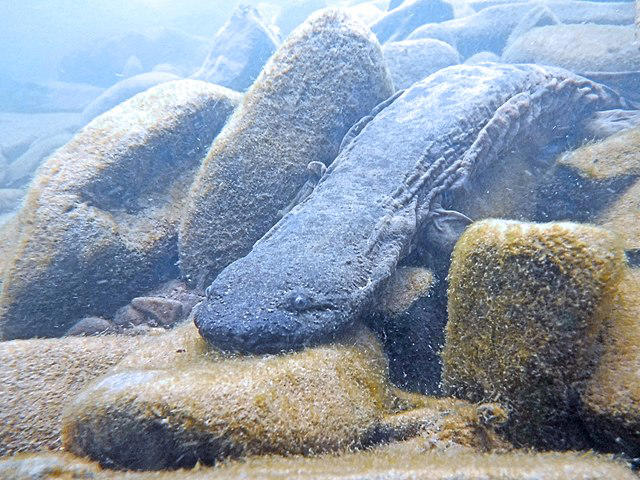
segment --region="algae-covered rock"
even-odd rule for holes
[[[276,49],[279,42],[272,31],[267,27],[255,8],[245,5],[239,5],[230,18],[215,35],[211,43],[212,47],[202,67],[192,77],[220,85],[239,91],[246,90],[258,76],[263,66]]]
[[[624,265],[624,255],[619,240],[608,231],[591,226],[567,223],[529,224],[510,221],[486,220],[472,225],[457,242],[452,259],[445,347],[442,353],[444,393],[475,401],[498,401],[509,409],[509,421],[505,429],[516,444],[555,448],[589,447],[588,438],[575,413],[579,396],[596,368],[601,350],[601,336]]]
[[[7,176],[6,180],[8,184],[18,186],[26,184],[31,178],[36,170],[44,161],[49,156],[59,148],[68,142],[74,136],[69,132],[62,132],[52,136],[40,138],[32,143],[27,150],[10,164],[7,170]]]
[[[98,460],[105,466],[139,469],[173,468],[201,463],[210,464],[226,458],[268,453],[315,455],[328,451],[345,450],[415,437],[419,449],[440,450],[463,447],[482,451],[504,450],[511,447],[493,429],[505,419],[498,405],[473,405],[457,399],[428,397],[403,392],[392,387],[387,380],[386,360],[379,344],[367,329],[358,329],[340,343],[277,356],[224,356],[207,346],[192,323],[188,322],[142,346],[123,360],[107,375],[84,390],[65,411],[63,439],[66,450]]]
[[[552,25],[535,28],[523,34],[504,50],[502,60],[511,63],[534,63],[557,66],[576,72],[602,71],[613,72],[636,71],[640,70],[640,57],[639,46],[634,36],[636,30],[631,26],[578,24],[574,25]]]
[[[33,183],[18,217],[21,233],[12,257],[7,263],[0,298],[0,333],[5,339],[62,335],[75,321],[87,316],[109,317],[123,303],[177,274],[177,226],[185,194],[204,153],[238,101],[239,95],[227,89],[196,80],[182,80],[163,84],[133,98],[94,120],[43,165]]]
[[[423,79],[442,68],[460,63],[460,57],[456,50],[445,42],[432,39],[420,39],[416,40],[407,40],[396,42],[388,42],[383,47],[383,53],[391,74],[395,88],[399,90],[407,88],[414,83]]]
[[[403,3],[389,12],[370,27],[381,43],[389,41],[399,41],[404,39],[420,26],[426,24],[445,21],[453,18],[453,9],[450,3],[440,0],[408,0]]]
[[[413,391],[430,394],[439,393],[441,367],[440,354],[444,339],[444,326],[446,322],[446,287],[442,279],[436,277],[433,271],[425,268],[409,267],[399,267],[379,296],[377,312],[372,315],[368,323],[380,338],[389,361],[389,375],[391,382],[399,387]]]
[[[385,357],[370,333],[361,335],[344,344],[313,349],[289,355],[224,359],[207,348],[190,322],[178,330],[177,335],[125,359],[113,372],[84,390],[64,413],[63,444],[68,451],[90,456],[105,465],[138,469],[154,469],[194,465],[198,461],[210,464],[222,458],[268,453],[291,454],[319,453],[358,445],[373,432],[384,414],[393,410],[395,398],[387,381]]]
[[[617,292],[616,298],[609,314],[604,344],[604,351],[598,366],[581,398],[582,408],[581,416],[587,425],[592,436],[600,446],[608,451],[620,451],[632,458],[640,455],[640,378],[637,373],[640,369],[640,326],[637,321],[640,316],[640,268],[626,270]]]
[[[638,199],[640,168],[640,127],[635,127],[615,134],[601,141],[589,143],[560,157],[549,180],[542,185],[538,195],[537,218],[550,220],[565,219],[593,222],[617,233],[624,241],[625,249],[640,249],[640,203]]]
[[[208,285],[220,270],[236,259],[248,253],[252,246],[280,218],[279,211],[293,200],[308,178],[307,166],[312,160],[329,164],[337,154],[342,138],[351,126],[392,93],[392,85],[377,41],[366,27],[339,10],[326,10],[313,16],[290,36],[266,65],[259,77],[243,98],[243,102],[213,145],[193,184],[180,228],[179,248],[181,269],[187,281],[200,287]]]
[[[52,339],[18,340],[0,343],[0,399],[0,456],[26,451],[34,452],[43,449],[54,449],[60,447],[61,414],[64,407],[91,381],[102,375],[129,353],[140,347],[146,340],[141,337],[129,337],[111,335],[99,337]]]
[[[192,480],[244,480],[251,478],[270,480],[294,479],[299,480],[342,480],[365,479],[404,480],[410,479],[421,480],[600,480],[608,479],[633,480],[638,478],[624,463],[603,455],[581,452],[559,453],[555,452],[541,453],[522,452],[485,454],[466,451],[429,452],[421,445],[414,441],[391,443],[389,446],[366,451],[341,454],[326,454],[311,458],[304,457],[258,456],[216,467],[199,467],[187,470],[156,472],[143,472],[103,470],[96,464],[66,453],[45,453],[17,456],[0,459],[0,475],[13,480],[32,480],[42,478],[43,474],[55,475],[59,478],[90,478],[96,480]]]

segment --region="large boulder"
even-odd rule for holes
[[[453,10],[451,5],[443,0],[410,0],[404,2],[400,5],[386,14],[371,27],[381,43],[389,41],[397,41],[405,39],[409,35],[417,28],[425,24],[441,22],[453,18]]]
[[[0,295],[0,332],[4,339],[61,335],[79,319],[88,316],[108,316],[131,298],[177,275],[177,226],[185,194],[205,152],[239,101],[239,95],[229,89],[193,80],[183,80],[163,84],[133,98],[95,119],[44,164],[32,185],[18,218],[21,231],[14,254],[6,265],[5,276]]]
[[[284,208],[291,203],[308,179],[307,165],[312,161],[330,164],[336,156],[343,137],[351,126],[374,107],[392,94],[392,86],[379,45],[372,33],[363,25],[340,10],[326,10],[313,16],[290,36],[266,65],[260,76],[245,95],[242,103],[212,147],[195,179],[183,217],[179,237],[180,267],[187,281],[199,287],[206,287],[219,272],[231,262],[248,253],[252,245],[278,221]]]
[[[203,65],[192,77],[227,87],[239,91],[244,91],[253,83],[269,58],[275,51],[279,42],[275,35],[265,24],[255,8],[244,5],[237,7],[232,16],[221,28],[216,34],[212,42],[212,47]]]
[[[504,430],[516,445],[532,445],[550,449],[590,448],[592,444],[577,416],[578,400],[597,367],[601,352],[604,329],[624,267],[624,254],[619,240],[608,231],[592,226],[567,223],[531,224],[500,220],[485,220],[472,225],[456,244],[451,265],[445,347],[442,353],[444,393],[473,401],[497,400],[509,407],[510,415]]]
[[[423,79],[442,68],[460,63],[460,57],[457,51],[447,43],[432,39],[418,39],[386,43],[383,47],[383,53],[393,80],[395,89],[404,89]]]
[[[80,338],[19,340],[0,343],[0,394],[2,398],[0,405],[0,456],[9,455],[21,452],[34,452],[44,449],[60,449],[61,415],[63,410],[79,391],[119,362],[123,357],[141,347],[148,340],[142,337],[111,336]]]
[[[516,2],[497,5],[483,9],[475,14],[439,23],[428,24],[418,28],[408,37],[409,39],[426,38],[435,38],[449,43],[456,48],[464,59],[480,51],[490,51],[500,56],[512,32],[532,13],[538,12],[540,7],[529,2]],[[630,25],[633,21],[633,6],[629,3],[605,3],[564,0],[555,0],[544,3],[547,10],[540,12],[544,15],[552,14],[560,22],[570,24],[591,23],[607,25]]]
[[[122,80],[109,88],[85,107],[82,113],[82,121],[86,124],[94,118],[137,94],[145,91],[154,86],[167,82],[181,78],[171,73],[161,72],[149,72],[133,76]]]
[[[203,62],[210,44],[207,39],[190,35],[179,30],[164,28],[159,28],[144,33],[131,32],[102,41],[68,55],[62,59],[59,71],[59,78],[64,81],[86,83],[103,87],[108,87],[120,81],[133,55],[137,58],[142,71],[151,71],[155,65],[166,63],[174,65],[183,77],[193,73]]]
[[[561,67],[576,72],[591,72],[598,71],[613,72],[640,71],[640,43],[635,40],[635,29],[631,26],[580,24],[572,25],[552,25],[535,28],[523,34],[506,48],[502,56],[503,61],[510,63],[536,63]]]

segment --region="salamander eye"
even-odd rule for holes
[[[213,291],[212,286],[214,285],[209,285],[205,290],[205,295],[207,299],[210,299]]]
[[[311,304],[311,300],[309,296],[303,293],[299,292],[293,292],[289,295],[288,302],[291,308],[295,310],[300,311],[308,309]]]

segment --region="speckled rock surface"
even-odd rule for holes
[[[27,451],[32,452],[44,449],[55,449],[60,447],[61,414],[64,407],[91,381],[102,375],[129,353],[140,347],[147,340],[140,337],[129,337],[110,335],[98,337],[54,339],[19,340],[0,343],[0,399],[0,456]]]
[[[598,443],[600,447],[610,451],[624,452],[630,458],[637,457],[640,451],[640,381],[638,374],[640,367],[640,327],[637,322],[640,315],[640,268],[626,270],[618,289],[616,298],[608,318],[604,354],[581,399],[582,407],[581,415],[588,427],[592,436]]]
[[[589,439],[576,416],[577,397],[584,391],[586,382],[595,371],[602,348],[602,333],[624,267],[624,257],[620,241],[608,231],[591,226],[567,223],[529,224],[510,221],[486,220],[470,226],[456,245],[451,265],[446,338],[443,354],[443,388],[445,393],[474,401],[497,399],[508,408],[510,415],[505,431],[516,444],[553,448],[589,448]]]
[[[640,184],[637,179],[640,175],[640,126],[617,133],[601,141],[589,143],[580,148],[565,154],[560,158],[550,178],[540,188],[537,217],[550,220],[563,219],[595,223],[615,232],[621,237],[627,250],[640,248],[640,203],[638,199]]]
[[[518,452],[502,454],[484,454],[467,451],[430,452],[425,442],[407,441],[363,452],[356,452],[339,455],[329,454],[313,458],[299,457],[261,456],[212,468],[199,466],[193,469],[163,472],[141,472],[101,470],[98,465],[68,454],[50,453],[12,457],[0,460],[0,474],[9,476],[12,480],[34,480],[44,473],[50,473],[71,478],[84,477],[99,480],[172,480],[178,478],[182,480],[244,480],[248,478],[258,478],[268,480],[351,480],[355,479],[416,480],[528,480],[534,479],[539,480],[633,480],[638,477],[622,462],[616,461],[607,456],[581,452],[557,453],[534,453]]]
[[[366,27],[344,13],[336,10],[326,10],[316,14],[292,34],[270,60],[219,137],[215,141],[193,184],[180,228],[180,267],[187,281],[201,288],[207,286],[220,270],[236,259],[248,253],[252,246],[279,218],[279,210],[289,204],[307,180],[307,164],[313,160],[329,164],[337,154],[342,137],[352,125],[392,93],[392,87],[378,42]]]
[[[245,5],[241,5],[236,8],[231,17],[216,34],[211,42],[212,47],[203,65],[192,77],[239,91],[245,91],[258,76],[262,68],[269,58],[276,50],[279,40],[265,23],[255,8]]]
[[[428,39],[419,39],[417,40],[407,40],[396,42],[388,42],[383,47],[383,53],[391,74],[394,86],[397,90],[404,89],[442,68],[460,63],[460,57],[456,50],[446,43],[438,40]]]
[[[204,153],[238,102],[238,94],[227,89],[196,80],[182,80],[163,84],[133,98],[92,122],[45,163],[31,187],[18,218],[20,234],[14,254],[6,265],[0,300],[0,335],[5,339],[61,335],[80,318],[93,315],[109,317],[121,304],[177,274],[177,226],[184,197]]]
[[[640,71],[640,44],[635,38],[635,30],[633,26],[593,25],[553,25],[535,28],[523,34],[506,48],[502,56],[503,61],[511,63],[534,63],[557,66],[577,72],[601,71],[610,72]]]

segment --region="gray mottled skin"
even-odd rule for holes
[[[608,89],[563,70],[530,65],[487,64],[480,66],[457,66],[444,69],[410,88],[368,122],[343,149],[311,195],[294,208],[261,239],[246,256],[226,267],[209,287],[207,299],[194,309],[194,322],[205,339],[219,348],[247,353],[279,352],[330,341],[356,323],[373,305],[378,290],[393,273],[399,261],[410,252],[421,232],[435,231],[426,227],[435,221],[441,195],[466,186],[485,166],[500,159],[502,153],[524,142],[544,145],[562,135],[597,110],[625,107],[625,102]]]

